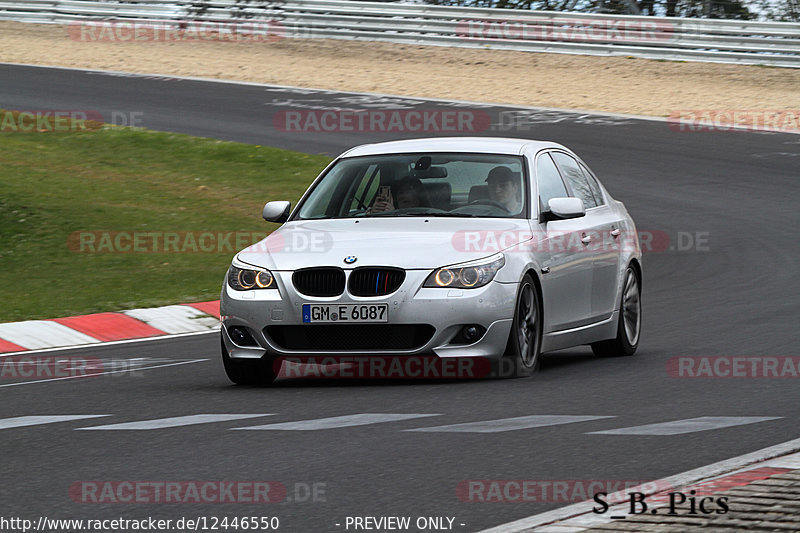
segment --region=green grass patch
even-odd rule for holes
[[[61,132],[0,132],[0,258],[0,322],[46,318],[218,299],[225,272],[236,249],[235,235],[251,232],[263,235],[278,227],[259,218],[265,201],[284,199],[294,204],[330,158],[271,148],[137,129],[105,128],[93,131]],[[133,235],[179,235],[166,252],[153,236],[133,243]],[[215,236],[213,253],[208,238],[194,248],[186,232],[195,237],[207,231]],[[234,235],[229,246],[217,240],[216,236]]]

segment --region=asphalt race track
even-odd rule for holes
[[[0,109],[87,109],[138,117],[143,127],[333,155],[357,144],[404,136],[398,133],[328,132],[282,132],[274,127],[274,116],[289,109],[479,109],[492,117],[492,126],[482,134],[549,139],[568,145],[586,160],[615,197],[625,202],[640,229],[670,238],[645,254],[643,338],[634,358],[597,359],[587,347],[547,355],[534,379],[497,381],[427,381],[289,380],[272,389],[232,387],[221,368],[218,336],[208,334],[59,351],[50,355],[92,357],[130,371],[90,378],[52,381],[0,380],[0,419],[37,415],[108,415],[18,427],[0,426],[0,447],[3,454],[1,515],[29,518],[147,518],[279,516],[281,532],[344,532],[347,516],[453,517],[453,530],[472,532],[566,505],[571,501],[471,502],[456,490],[464,480],[653,480],[800,437],[800,393],[797,379],[744,378],[694,379],[669,375],[667,362],[676,356],[799,356],[797,326],[800,314],[798,226],[800,135],[742,132],[678,132],[664,122],[551,111],[538,111],[320,91],[0,65]],[[89,503],[69,488],[90,481],[272,481],[287,487],[287,497],[280,503]],[[472,427],[454,431],[409,431],[405,430],[535,415],[568,415],[598,417],[569,423],[495,431]],[[358,414],[387,413],[429,416],[305,431],[290,427],[243,431],[232,429]],[[702,417],[738,417],[728,426],[675,434],[640,431],[606,434],[596,432]],[[249,415],[146,430],[81,428],[198,414]],[[261,227],[260,213],[253,213],[253,228]]]

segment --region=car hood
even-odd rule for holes
[[[361,266],[391,266],[407,269],[431,269],[489,256],[530,237],[530,225],[526,219],[449,218],[397,217],[319,220],[288,222],[265,239],[241,251],[238,255],[238,260],[251,265],[281,271],[317,266],[338,266],[344,268],[353,268]],[[355,258],[354,262],[345,264],[345,258]]]

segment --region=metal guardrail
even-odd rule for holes
[[[491,9],[343,0],[273,0],[267,8],[256,6],[234,9],[235,0],[211,0],[204,3],[207,7],[201,15],[190,13],[193,2],[182,0],[32,0],[13,2],[0,0],[0,19],[44,23],[77,23],[89,20],[123,21],[174,26],[192,20],[208,24],[234,21],[254,23],[271,21],[275,37],[295,37],[375,40],[421,44],[582,54],[628,56],[656,59],[726,62],[800,68],[800,23],[697,19]],[[241,24],[238,31],[247,31],[247,24]]]

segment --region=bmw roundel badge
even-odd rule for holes
[[[352,264],[356,262],[357,261],[357,257],[355,256],[348,256],[344,258],[344,263],[348,264]]]

